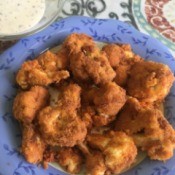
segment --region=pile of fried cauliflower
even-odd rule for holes
[[[132,51],[130,45],[126,44],[119,45],[115,44],[105,44],[101,50],[95,43],[92,38],[84,34],[73,33],[67,37],[57,53],[47,51],[34,60],[26,61],[23,63],[17,74],[16,79],[20,89],[14,101],[13,108],[14,117],[19,121],[22,129],[22,137],[21,152],[27,161],[34,164],[42,163],[46,169],[49,162],[56,162],[68,172],[72,174],[79,173],[84,165],[85,167],[85,174],[92,175],[100,175],[119,174],[128,168],[135,162],[138,150],[145,151],[150,158],[154,160],[165,161],[172,157],[175,146],[175,132],[161,111],[159,107],[169,92],[174,80],[173,74],[167,65],[151,61],[146,61]],[[57,93],[55,103],[51,103],[51,95],[49,88],[53,88]]]

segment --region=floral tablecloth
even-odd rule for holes
[[[125,22],[129,23],[135,27],[142,32],[149,34],[161,41],[164,44],[175,54],[175,0],[65,0],[63,4],[62,10],[60,14],[58,19],[74,15],[81,15],[88,16],[96,18],[107,18],[118,19]],[[0,52],[7,48],[15,42],[0,42]]]

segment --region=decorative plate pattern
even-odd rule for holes
[[[172,7],[170,3],[174,1],[166,0],[141,0],[143,1],[137,0],[132,0],[132,6],[134,17],[138,26],[139,30],[145,33],[149,34],[155,38],[159,39],[160,41],[173,51],[175,51],[174,37],[174,33],[175,33],[173,24],[174,16],[171,14],[174,14],[174,7],[173,9],[174,4],[174,2]],[[164,15],[164,11],[168,11],[166,10],[168,9],[170,13],[169,14],[170,18]],[[169,22],[172,21],[171,23]]]
[[[175,8],[175,1],[163,0],[157,1],[151,0],[147,0],[145,3],[145,11],[147,19],[148,22],[157,30],[164,36],[174,42],[175,42],[175,27],[172,25],[175,25],[175,19],[173,11],[171,11],[171,8]]]
[[[28,164],[19,153],[19,148],[21,140],[21,134],[17,122],[13,119],[12,108],[13,99],[16,93],[17,89],[15,82],[15,74],[22,63],[26,60],[32,59],[48,48],[54,47],[54,46],[59,44],[64,40],[66,36],[73,32],[84,33],[92,36],[97,41],[115,43],[129,43],[135,52],[146,59],[164,63],[168,65],[174,73],[175,71],[175,60],[167,48],[158,41],[146,35],[141,33],[129,25],[125,23],[115,20],[111,20],[97,19],[85,17],[74,17],[60,20],[41,32],[32,36],[21,39],[16,45],[9,49],[0,56],[0,81],[1,79],[0,88],[0,139],[0,175],[58,175],[65,174],[51,167],[45,171],[42,167]],[[140,164],[131,170],[122,175],[174,175],[175,169],[175,156],[165,163],[156,161],[152,161],[148,159],[145,160]],[[172,88],[170,93],[165,102],[165,109],[166,117],[175,128],[175,84]]]

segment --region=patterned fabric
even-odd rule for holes
[[[175,0],[63,0],[62,9],[58,19],[63,18],[74,15],[88,16],[91,17],[105,19],[109,18],[116,19],[132,24],[136,28],[142,32],[151,35],[159,40],[169,48],[175,54],[175,16],[174,12],[175,6]],[[8,47],[12,45],[11,43],[7,42],[0,42],[0,53]]]

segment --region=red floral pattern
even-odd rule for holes
[[[147,21],[156,29],[164,36],[174,42],[175,42],[175,27],[172,26],[163,15],[163,8],[165,4],[169,2],[169,0],[146,0],[145,3],[145,12],[147,17]]]

